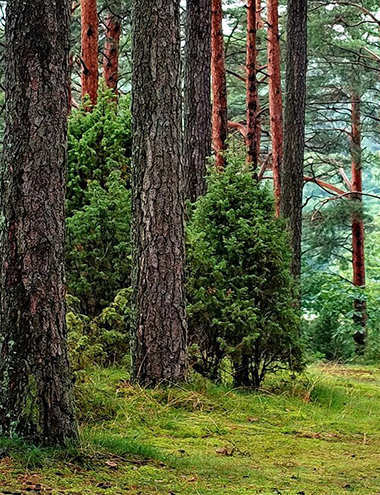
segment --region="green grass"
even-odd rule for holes
[[[9,440],[0,440],[0,493],[39,493],[79,495],[157,494],[210,495],[279,494],[304,495],[375,495],[380,493],[380,370],[374,367],[336,366],[311,367],[306,374],[298,379],[282,376],[269,378],[262,392],[252,393],[219,386],[199,378],[181,387],[146,390],[130,385],[126,371],[120,369],[92,370],[76,387],[81,425],[81,443],[60,449],[44,449]]]

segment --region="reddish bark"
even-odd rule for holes
[[[103,74],[107,87],[113,90],[117,95],[117,90],[119,67],[120,40],[121,30],[121,23],[120,18],[110,13],[105,20],[106,38],[104,49],[103,66]]]
[[[211,38],[211,48],[212,52],[211,59],[212,81],[213,102],[212,117],[212,132],[213,146],[216,157],[216,167],[221,170],[225,167],[225,160],[223,153],[226,149],[226,143],[228,132],[227,103],[226,71],[225,66],[225,54],[222,21],[223,21],[222,0],[212,0],[212,15]]]
[[[89,95],[92,104],[95,105],[97,100],[98,84],[99,75],[98,74],[98,43],[99,33],[97,7],[97,0],[81,0],[81,14],[82,36],[82,75],[81,79],[82,87],[82,97]]]
[[[269,104],[272,150],[272,165],[274,186],[276,210],[276,216],[279,216],[280,212],[281,184],[281,171],[283,159],[283,109],[281,79],[281,53],[279,37],[279,27],[278,0],[268,0],[267,4],[268,26],[268,46],[267,44],[268,60],[269,88]]]
[[[258,166],[260,147],[260,122],[258,116],[259,110],[259,101],[257,77],[257,17],[256,0],[248,0],[247,5],[247,36],[246,59],[246,72],[247,76],[246,91],[247,121],[246,129],[247,161],[251,163],[255,172]]]
[[[359,193],[363,192],[362,177],[362,163],[361,130],[360,96],[354,92],[351,95],[351,147],[352,169],[352,191]],[[359,212],[355,212],[352,216],[352,229],[353,271],[353,284],[357,287],[364,288],[366,283],[365,270],[365,253],[364,249],[365,233],[363,215]],[[362,352],[365,344],[366,334],[365,329],[367,321],[366,305],[365,301],[358,299],[354,303],[354,308],[355,312],[354,319],[355,323],[363,327],[363,330],[358,332],[354,335],[358,353]],[[362,202],[362,194],[351,194],[352,201]]]

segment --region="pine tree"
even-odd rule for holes
[[[38,0],[31,2],[11,1],[7,5],[6,86],[7,113],[3,163],[1,169],[1,263],[0,286],[1,301],[0,310],[0,433],[12,436],[20,436],[44,444],[56,444],[75,437],[77,433],[74,417],[66,340],[64,262],[65,221],[64,217],[68,96],[68,65],[70,8],[68,0]]]
[[[184,172],[182,160],[180,43],[180,0],[135,0],[133,15],[133,92],[132,112],[134,123],[133,185],[134,313],[134,324],[135,340],[133,372],[135,378],[145,385],[163,382],[174,382],[184,378],[187,366],[186,351],[187,325],[185,311],[184,276]]]

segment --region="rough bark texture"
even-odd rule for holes
[[[187,196],[191,201],[195,201],[206,192],[206,184],[205,180],[207,159],[211,154],[211,26],[211,0],[187,0],[186,24],[185,68],[184,101],[185,115],[184,146],[185,168],[187,184]]]
[[[212,12],[211,45],[212,57],[211,57],[213,102],[212,113],[212,136],[213,146],[216,157],[216,168],[223,169],[225,165],[225,160],[222,152],[226,150],[226,142],[228,134],[227,90],[226,81],[225,55],[222,20],[223,20],[222,0],[212,0]]]
[[[106,38],[104,49],[103,66],[103,74],[107,87],[113,90],[116,95],[118,82],[119,68],[120,38],[121,34],[121,18],[120,14],[121,10],[121,1],[118,0],[113,3],[111,8],[107,11],[105,22]]]
[[[272,164],[276,211],[276,215],[279,216],[280,212],[281,184],[281,172],[283,160],[283,109],[281,79],[281,53],[279,33],[279,17],[278,8],[279,4],[278,0],[267,0],[268,38],[268,43],[267,47],[268,57],[269,91],[269,105],[272,151]]]
[[[64,212],[68,98],[68,67],[70,4],[68,0],[42,0],[28,1],[12,0],[7,4],[6,91],[6,128],[3,162],[1,168],[1,195],[0,352],[0,434],[23,437],[46,444],[56,444],[77,435],[72,404],[72,391],[67,352],[65,314],[64,261],[65,219]]]
[[[256,172],[259,160],[260,144],[260,136],[261,132],[260,125],[260,121],[258,116],[259,110],[259,100],[257,76],[257,17],[256,0],[248,0],[247,5],[247,35],[246,58],[246,101],[247,113],[246,134],[247,158]]]
[[[351,96],[351,146],[352,168],[352,191],[359,193],[363,192],[362,177],[362,162],[361,129],[360,95],[353,93]],[[366,283],[365,264],[365,253],[364,249],[365,233],[363,215],[359,212],[352,215],[352,229],[353,271],[353,284],[357,287],[364,288]],[[364,350],[366,335],[365,329],[367,321],[366,302],[359,299],[354,301],[354,307],[355,313],[354,318],[354,322],[362,327],[363,331],[357,332],[354,336],[358,353],[361,354]],[[351,199],[356,202],[362,203],[362,194],[352,194]]]
[[[97,8],[97,0],[81,0],[81,18],[82,34],[81,39],[82,75],[81,79],[82,91],[82,97],[89,95],[92,104],[95,105],[97,100],[98,84],[99,79],[98,62],[98,46],[99,30]]]
[[[134,303],[135,319],[134,323],[135,341],[133,371],[134,377],[142,383],[150,385],[161,382],[174,382],[183,378],[187,368],[186,349],[187,327],[185,311],[184,276],[184,197],[185,189],[182,157],[180,51],[180,0],[135,0],[133,12],[133,95],[132,110],[134,126],[133,190]]]
[[[282,189],[281,208],[282,214],[288,221],[293,252],[292,271],[296,278],[300,278],[301,268],[302,205],[303,177],[304,161],[305,131],[306,82],[307,62],[307,0],[288,0],[288,9],[287,42],[286,67],[286,95],[284,125],[284,158],[282,176]]]

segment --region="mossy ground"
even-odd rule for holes
[[[82,429],[80,446],[69,445],[64,449],[42,449],[4,440],[0,441],[0,493],[28,493],[82,495],[154,494],[197,495],[245,494],[338,495],[353,493],[360,495],[380,495],[380,370],[373,367],[313,366],[302,378],[277,377],[268,379],[264,391],[255,393],[229,389],[198,379],[180,388],[145,390],[130,385],[126,371],[118,369],[94,370],[78,384],[77,391]]]

